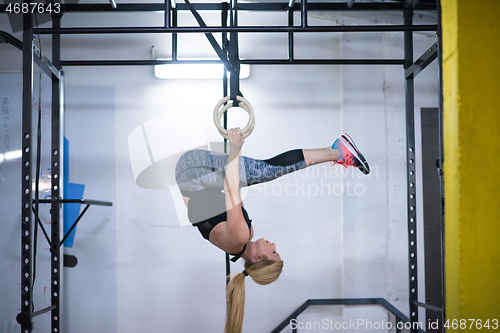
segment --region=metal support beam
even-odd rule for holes
[[[419,58],[405,71],[406,78],[413,78],[415,77],[437,58],[438,53],[437,42],[433,45]]]
[[[39,203],[52,203],[56,202],[60,204],[69,203],[75,203],[92,205],[103,206],[107,206],[111,207],[113,204],[112,202],[95,200],[87,199],[66,199],[56,198],[51,200],[45,199],[41,199],[40,198]]]
[[[59,78],[59,72],[49,60],[43,55],[38,47],[33,43],[34,60],[36,64],[40,66],[48,76],[54,75],[57,78]],[[23,42],[19,40],[5,31],[0,31],[0,43],[7,43],[11,44],[20,50],[24,49],[23,48]]]
[[[221,20],[221,26],[226,27],[228,26],[228,21],[229,3],[223,1],[222,5]],[[230,282],[230,276],[231,272],[230,263],[230,258],[228,253],[226,251],[225,256],[225,263],[226,273],[225,277],[226,281],[226,287]],[[227,70],[224,70],[223,75],[223,98],[227,96],[229,91],[228,84],[228,79]],[[229,44],[227,33],[222,33],[222,44],[223,50],[225,55],[228,56],[229,52],[228,48]],[[225,112],[223,116],[223,126],[227,131],[227,112]],[[228,152],[227,146],[228,140],[224,137],[224,153]]]
[[[175,0],[165,0],[165,5],[164,24],[165,28],[171,28],[172,26],[172,9],[176,9],[176,5]]]
[[[178,52],[177,53],[178,40],[178,34],[176,33],[172,33],[172,59],[173,61],[177,61],[178,56],[177,58]],[[172,28],[176,28],[177,26],[178,13],[176,8],[172,8]]]
[[[61,173],[62,137],[62,93],[62,75],[58,77],[52,77],[52,96],[51,139],[51,222],[51,233],[52,237],[51,252],[51,304],[53,307],[51,314],[51,332],[56,333],[61,331],[61,289],[62,291],[61,271],[63,263],[61,249],[60,236],[62,229],[62,225],[60,222],[61,205],[55,200],[60,197],[61,189]],[[61,43],[59,34],[52,34],[52,61],[57,71],[60,71],[60,49]],[[52,22],[53,28],[60,28],[60,16],[54,16]]]
[[[52,305],[48,307],[38,311],[34,312],[33,312],[32,316],[35,317],[44,313],[48,312],[57,308],[55,305]]]
[[[38,227],[39,225],[42,230],[42,232],[43,232],[46,239],[50,247],[52,246],[51,243],[50,238],[47,233],[42,223],[36,213],[34,207],[32,210],[36,219],[37,219]]]
[[[238,31],[234,31],[230,33],[229,47],[228,50],[229,51],[228,58],[232,67],[230,72],[229,81],[230,79],[229,88],[229,94],[233,102],[233,106],[238,106],[237,96],[242,96],[240,89],[240,70],[239,47]],[[234,28],[234,27],[238,27],[238,4],[237,0],[231,0],[230,15],[230,26]]]
[[[410,26],[402,25],[359,25],[355,26],[318,26],[296,27],[278,26],[260,27],[250,26],[228,27],[179,27],[175,28],[139,27],[112,27],[90,28],[85,27],[75,28],[61,28],[57,29],[51,28],[40,28],[34,29],[34,33],[39,34],[51,34],[55,33],[64,34],[124,34],[147,33],[212,33],[231,32],[254,33],[276,33],[280,32],[284,33],[291,32],[386,32],[419,31],[437,31],[437,25],[414,25]]]
[[[23,65],[22,118],[22,199],[22,210],[21,214],[22,218],[21,253],[21,312],[17,317],[18,324],[21,324],[21,331],[26,332],[31,332],[33,328],[32,322],[33,298],[33,288],[32,284],[33,266],[33,245],[34,225],[32,219],[32,145],[32,106],[33,84],[33,25],[31,13],[23,15],[23,43],[22,47],[23,53]]]
[[[82,212],[81,212],[76,220],[70,228],[66,233],[60,243],[61,247],[64,243],[64,242],[76,226],[86,212],[90,206],[91,205],[87,205]]]
[[[39,48],[35,45],[33,45],[33,51],[35,56],[34,59],[35,63],[50,77],[50,76],[54,76],[58,81],[60,77],[60,75],[59,70],[42,54]]]
[[[404,65],[404,59],[299,59],[245,59],[240,60],[240,64],[259,65]],[[61,61],[61,66],[129,66],[147,66],[177,63],[182,63],[186,64],[191,63],[220,63],[220,60],[69,60],[65,61]]]
[[[22,50],[22,45],[23,45],[22,41],[21,41],[8,33],[4,31],[0,31],[0,43],[7,43],[11,44],[20,50]]]
[[[431,310],[437,312],[442,313],[443,311],[443,309],[438,307],[423,303],[419,302],[414,302],[414,304],[420,307]]]
[[[227,71],[232,71],[234,70],[233,66],[227,58],[222,49],[218,44],[212,33],[208,32],[205,35],[216,53],[223,64]],[[205,23],[199,14],[195,9],[190,3],[189,0],[184,0],[190,9],[193,15],[199,24],[201,29],[209,29]]]
[[[121,3],[115,10],[108,4],[84,4],[80,3],[76,4],[61,4],[61,10],[63,13],[70,12],[77,13],[90,12],[113,12],[117,13],[124,12],[161,12],[165,10],[165,4],[161,2],[155,3],[140,3],[138,0],[137,3]],[[348,9],[350,11],[401,11],[405,9],[405,3],[401,2],[387,2],[381,3],[357,2],[356,5]],[[289,3],[283,2],[270,2],[266,3],[258,2],[253,3],[241,3],[239,9],[243,11],[281,11],[285,12],[289,6]],[[346,6],[345,2],[308,2],[307,6],[309,11],[346,11]],[[221,3],[198,3],[193,4],[197,10],[215,10],[220,11],[222,8]],[[415,5],[414,10],[436,11],[435,3],[420,2]],[[184,4],[180,3],[177,6],[179,10],[189,10]],[[0,7],[0,12],[5,14],[7,6],[2,4]],[[301,4],[294,2],[293,9],[299,11]]]
[[[307,15],[307,9],[308,11],[307,4],[307,0],[301,0],[301,4],[300,2],[301,8],[300,7],[301,13],[301,26],[302,28],[306,28],[308,26]]]
[[[164,27],[166,28],[170,28],[171,26],[171,4],[170,0],[165,0],[165,4],[164,23]]]
[[[271,333],[277,333],[282,331],[286,327],[290,325],[291,320],[296,319],[302,313],[310,306],[325,305],[380,305],[393,314],[396,318],[396,322],[402,321],[405,322],[409,322],[409,319],[401,312],[384,298],[351,298],[347,299],[310,299],[306,301],[302,304],[289,316],[279,324],[276,328],[271,331]],[[425,332],[422,330],[416,330],[420,333]]]
[[[289,32],[288,35],[288,60],[289,62],[294,60],[294,36],[293,32]],[[288,25],[289,27],[293,27],[294,23],[294,13],[293,8],[294,0],[290,0],[290,2],[288,12]]]
[[[411,333],[417,333],[418,329],[414,323],[418,323],[418,307],[415,303],[418,299],[417,238],[416,202],[415,149],[414,108],[414,78],[405,78],[405,98],[406,120],[406,144],[407,158],[406,162],[407,168],[407,198],[408,252],[409,276],[409,301],[410,313]],[[410,31],[405,31],[404,36],[404,51],[405,61],[404,70],[408,69],[413,63],[413,33]],[[413,10],[404,10],[404,23],[408,26],[412,25]]]

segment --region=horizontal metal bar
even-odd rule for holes
[[[122,12],[163,12],[165,9],[165,3],[120,3],[115,10],[107,4],[75,4],[67,5],[63,4],[61,7],[63,13],[68,12],[113,12],[117,13]],[[351,11],[355,10],[360,11],[403,11],[405,8],[403,3],[357,3],[352,8],[348,8],[345,3],[320,3],[308,2],[308,11]],[[285,11],[289,9],[289,3],[238,3],[238,10],[247,11]],[[219,3],[200,3],[193,4],[196,10],[222,10],[222,5]],[[431,11],[436,10],[435,4],[429,3],[418,3],[414,10]],[[177,3],[177,10],[188,10],[187,6],[182,3]],[[0,13],[6,13],[7,5],[0,5]],[[300,10],[300,2],[294,5],[293,10]]]
[[[80,200],[81,204],[94,205],[102,206],[106,206],[110,207],[114,205],[113,204],[112,202],[93,200],[87,199],[82,199]],[[72,199],[65,199],[69,201]]]
[[[382,298],[347,298],[343,299],[310,299],[309,301],[310,305],[352,305],[381,304],[383,300]]]
[[[383,306],[389,311],[395,315],[399,319],[407,322],[410,320],[406,316],[386,300],[383,298],[348,298],[346,299],[314,299],[310,300],[310,305],[359,305],[378,304]]]
[[[8,33],[4,31],[0,31],[0,42],[5,43],[9,43],[11,44],[20,50],[22,50],[22,41],[16,38]]]
[[[249,26],[231,27],[171,27],[112,27],[90,28],[81,27],[79,28],[37,28],[33,29],[35,34],[124,34],[147,33],[216,33],[229,32],[256,33],[260,32],[267,33],[294,32],[298,33],[303,32],[384,32],[389,31],[393,32],[414,31],[437,31],[438,25],[373,25],[369,26],[365,25],[359,25],[355,26],[317,26],[297,27],[280,26],[258,27]]]
[[[61,66],[136,66],[147,65],[182,64],[197,64],[202,63],[209,64],[220,63],[222,62],[219,60],[159,60],[61,60]]]
[[[240,64],[258,65],[404,65],[404,59],[296,59],[292,60],[284,59],[263,59],[259,60],[253,59],[244,59],[240,60]],[[135,60],[65,60],[61,61],[61,66],[132,66],[172,64],[179,64],[220,63],[220,60]]]
[[[260,60],[256,60],[249,59],[245,60],[241,60],[241,64],[262,65],[404,65],[404,59],[304,59],[282,60],[276,59]]]
[[[275,329],[270,332],[277,333],[282,331],[285,327],[289,325],[291,320],[295,319],[311,305],[369,305],[371,304],[380,305],[386,308],[390,312],[396,316],[396,318],[405,322],[409,322],[409,318],[391,304],[384,298],[349,298],[345,299],[310,299],[305,302],[301,305],[289,316],[278,325]],[[419,333],[424,333],[423,330],[419,329]]]
[[[63,203],[77,203],[91,205],[107,206],[111,206],[114,204],[111,202],[94,200],[86,199],[58,199],[54,200],[48,199],[42,199],[38,201],[40,202],[38,203],[50,203],[54,202]]]
[[[443,309],[438,307],[423,303],[419,302],[413,302],[413,304],[417,305],[417,306],[425,308],[439,313],[443,313]]]
[[[436,59],[438,55],[438,51],[437,42],[433,45],[418,59],[405,71],[406,78],[413,78],[419,74],[422,71],[431,63]]]
[[[57,305],[52,305],[48,307],[38,311],[32,313],[32,317],[35,317],[42,314],[50,311],[57,308]]]

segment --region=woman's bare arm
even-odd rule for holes
[[[226,241],[238,243],[247,242],[249,238],[249,234],[248,227],[241,211],[242,203],[240,194],[239,163],[239,159],[244,139],[239,128],[229,130],[229,134],[230,152],[228,158],[228,164],[226,168],[224,187],[226,208],[227,214],[226,232],[228,239]]]

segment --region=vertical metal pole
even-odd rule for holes
[[[444,188],[443,165],[444,158],[443,135],[443,84],[442,61],[442,37],[441,14],[441,1],[437,0],[438,24],[438,60],[439,78],[440,82],[439,87],[439,154],[440,152],[439,161],[439,173],[440,183],[441,205],[441,213],[440,217],[441,231],[441,274],[442,282],[441,280],[442,290],[441,289],[442,297],[442,306],[443,310],[441,319],[442,321],[439,326],[442,328],[442,332],[445,332],[444,326],[446,315],[445,280],[445,262],[444,258],[445,254],[445,238],[444,207]]]
[[[176,33],[172,33],[172,60],[175,61],[177,60],[177,40],[178,34]],[[177,8],[173,8],[172,11],[172,27],[175,28],[177,27]]]
[[[32,221],[32,141],[31,137],[32,125],[32,106],[33,84],[33,30],[32,13],[23,14],[23,77],[22,108],[22,203],[22,207],[21,264],[21,312],[16,319],[21,325],[22,332],[31,332],[33,328],[32,322],[33,304],[32,276],[33,272],[33,245],[34,225]]]
[[[227,27],[228,23],[228,13],[229,5],[227,2],[223,2],[222,5],[221,19],[222,27]],[[228,94],[228,80],[227,71],[225,67],[223,73],[223,97],[226,97]],[[227,32],[222,32],[222,47],[225,55],[228,56],[229,52],[228,47],[228,43]],[[223,127],[227,130],[227,112],[225,112],[223,116]],[[224,138],[224,152],[227,153],[227,139]]]
[[[289,32],[288,35],[288,60],[293,62],[294,58],[294,36],[293,32]],[[294,21],[294,14],[292,1],[289,5],[288,12],[288,25],[289,27],[293,27]]]
[[[51,312],[51,325],[53,333],[61,332],[61,267],[62,260],[60,244],[61,235],[60,208],[59,200],[61,191],[60,177],[61,173],[61,156],[62,152],[61,147],[61,112],[61,90],[62,74],[59,80],[52,75],[52,104],[51,135],[51,196],[52,200],[51,207],[51,231],[52,237],[51,246],[51,305],[56,307]],[[60,71],[60,34],[52,34],[52,64]],[[60,15],[55,15],[52,19],[52,26],[57,29],[60,28]]]
[[[228,22],[228,3],[222,3],[222,11],[221,15],[222,27],[227,27]],[[230,261],[229,254],[225,253],[226,277],[226,285],[228,285],[230,281],[230,272],[231,274],[230,265]],[[228,82],[227,71],[224,67],[223,82],[223,97],[226,97],[228,94]],[[228,55],[228,51],[227,44],[228,40],[226,31],[222,35],[222,47],[226,55]],[[227,112],[225,112],[223,116],[223,126],[227,131]],[[224,153],[227,153],[227,139],[224,138]]]
[[[170,0],[165,0],[165,5],[164,22],[164,27],[166,28],[170,28],[171,24],[170,19],[171,8],[171,4]]]
[[[308,26],[307,17],[307,0],[301,0],[301,26],[304,28]]]
[[[230,75],[230,96],[234,106],[238,105],[237,97],[240,93],[239,84],[240,62],[238,48],[238,32],[230,32],[229,55],[229,59],[234,69]],[[237,0],[231,0],[230,13],[230,27],[238,27],[238,15]]]
[[[418,333],[418,307],[415,303],[418,299],[417,241],[416,212],[416,207],[415,144],[414,113],[414,77],[405,79],[405,97],[406,119],[407,177],[408,199],[407,197],[408,225],[408,243],[409,255],[408,259],[409,267],[409,303],[410,313],[411,333]],[[413,35],[412,31],[404,31],[404,58],[405,56],[404,66],[405,70],[413,64]],[[404,24],[408,26],[412,25],[413,9],[406,9],[404,12]]]

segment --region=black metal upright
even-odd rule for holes
[[[62,260],[60,243],[61,237],[60,208],[59,198],[61,197],[61,153],[61,137],[63,134],[61,130],[61,89],[62,75],[60,75],[60,80],[52,76],[52,108],[51,145],[52,149],[51,154],[51,196],[52,200],[51,205],[51,232],[52,236],[51,247],[51,304],[53,308],[51,314],[51,325],[53,333],[61,332],[61,278]],[[52,34],[52,61],[57,70],[60,70],[60,34]],[[54,28],[60,28],[60,16],[58,15],[53,17],[52,24]]]
[[[53,34],[53,60],[56,65],[51,64],[34,46],[33,19],[31,12],[23,15],[23,36],[22,47],[23,55],[22,128],[22,178],[21,182],[22,196],[22,205],[21,265],[21,311],[16,318],[21,327],[21,332],[32,332],[34,328],[32,318],[52,310],[52,332],[56,333],[61,331],[60,326],[60,295],[61,281],[60,281],[62,262],[60,255],[60,199],[60,142],[61,130],[60,107],[61,103],[60,84],[60,41],[59,34]],[[51,195],[53,199],[51,207],[51,241],[47,238],[51,247],[51,306],[35,312],[33,300],[35,251],[34,245],[36,236],[35,221],[38,215],[32,216],[33,206],[33,170],[32,159],[33,155],[32,124],[33,72],[34,59],[39,65],[41,71],[45,70],[52,80],[52,149],[51,182],[52,190]],[[54,27],[59,28],[59,19],[56,19]]]
[[[308,26],[308,22],[307,17],[308,19],[307,10],[307,0],[301,0],[300,9],[301,7],[301,27],[303,28],[307,28]]]
[[[229,4],[225,2],[222,3],[221,20],[221,26],[226,27],[228,24],[228,16]],[[225,253],[226,280],[226,285],[228,285],[230,281],[230,276],[231,272],[230,265],[230,258],[228,253]],[[223,97],[226,97],[228,94],[228,72],[225,67],[223,70]],[[227,34],[225,31],[222,35],[222,47],[225,55],[229,55]],[[223,116],[223,126],[227,131],[227,112],[225,112]],[[224,153],[227,153],[227,146],[228,140],[224,137]]]
[[[409,304],[411,329],[411,333],[418,333],[418,290],[417,247],[416,207],[415,144],[414,111],[414,77],[405,77],[405,98],[406,120],[406,138],[407,164],[407,193],[408,243],[409,255],[408,259],[409,271]],[[413,35],[412,31],[404,31],[404,55],[405,59],[404,69],[407,70],[413,63]],[[408,8],[404,10],[404,22],[405,26],[411,26],[413,23],[413,8]]]
[[[165,0],[165,4],[164,21],[164,27],[167,28],[171,27],[171,4],[170,0]]]
[[[177,53],[178,37],[177,33],[172,33],[172,61],[175,62],[179,59],[178,58]],[[177,27],[178,16],[177,13],[177,9],[176,7],[171,9],[172,13],[172,18],[171,23],[173,28]]]
[[[229,94],[234,106],[238,106],[237,96],[241,96],[240,89],[240,62],[239,55],[238,36],[238,32],[234,31],[230,33],[229,48],[228,47],[229,54],[228,58],[231,66],[231,70],[229,79],[230,81],[230,89]],[[237,0],[231,0],[230,7],[230,27],[234,28],[238,26],[238,5]]]
[[[288,59],[290,62],[294,60],[294,36],[293,32],[289,32],[288,35]],[[288,12],[288,25],[289,27],[293,27],[294,23],[294,9],[293,11],[294,4],[294,0],[290,0],[289,6],[287,10]]]
[[[33,45],[32,14],[28,13],[23,15],[23,59],[22,64],[23,68],[22,117],[22,206],[21,265],[21,313],[17,316],[17,320],[21,325],[22,332],[31,332],[33,328],[32,322],[33,300],[33,288],[32,284],[33,268],[33,244],[34,226],[32,218],[32,142],[31,134],[32,122],[33,69]]]

